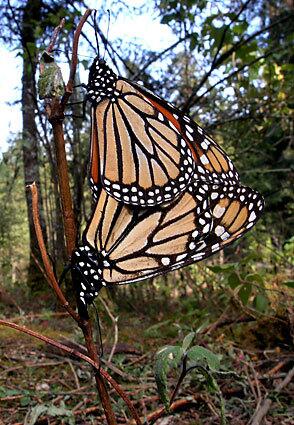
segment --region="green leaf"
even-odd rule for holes
[[[239,296],[244,306],[245,305],[248,303],[249,298],[251,294],[252,289],[252,285],[250,283],[246,283],[242,285],[238,293]]]
[[[48,415],[50,415],[54,417],[57,417],[62,416],[67,417],[67,422],[70,424],[74,424],[75,422],[73,413],[70,410],[63,406],[59,407],[57,407],[53,405],[52,405],[48,407]]]
[[[255,309],[260,312],[265,312],[268,306],[268,301],[267,297],[261,294],[257,294],[255,298],[254,299],[253,304]]]
[[[209,269],[215,273],[225,272],[223,273],[225,273],[235,269],[236,265],[236,263],[228,263],[226,264],[220,265],[208,266]]]
[[[7,389],[6,387],[0,386],[0,397],[7,397],[16,395],[20,394],[20,391],[15,389]]]
[[[259,284],[263,286],[264,285],[264,281],[262,276],[256,273],[252,274],[248,274],[246,277],[246,280],[250,282],[254,282]]]
[[[290,288],[294,288],[294,280],[291,280],[283,282],[284,285]]]
[[[182,345],[183,352],[185,353],[191,344],[195,336],[195,332],[192,332],[188,334],[184,339]]]
[[[204,365],[209,367],[212,370],[219,370],[220,366],[220,361],[217,355],[212,352],[209,350],[201,346],[194,346],[188,350],[187,355],[188,360],[194,364]],[[190,367],[194,365],[189,364]]]
[[[24,425],[34,425],[42,414],[47,412],[47,406],[42,404],[39,404],[31,409],[26,415],[24,422]]]
[[[198,35],[197,33],[193,33],[192,35],[191,33],[190,42],[190,51],[192,51],[196,48],[198,41]]]
[[[229,285],[232,289],[234,289],[240,285],[240,279],[237,273],[236,272],[232,272],[228,277],[227,281]]]
[[[167,411],[168,411],[170,402],[169,397],[168,385],[167,380],[167,375],[171,368],[178,367],[179,364],[183,355],[183,351],[182,347],[176,346],[166,346],[157,352],[155,359],[155,366],[154,370],[156,383],[159,396]]]
[[[226,26],[222,27],[217,27],[211,26],[210,31],[211,36],[214,40],[214,45],[218,45],[222,36],[223,36],[224,31]]]
[[[66,423],[70,425],[74,425],[75,423],[75,419],[73,413],[69,410],[63,406],[59,407],[57,407],[53,405],[48,406],[43,404],[39,404],[31,409],[27,414],[25,418],[24,425],[34,425],[37,421],[40,416],[44,414],[48,415],[49,416],[58,417],[59,419],[63,418],[64,419],[64,423]]]
[[[89,69],[89,61],[85,59],[84,60],[80,60],[79,63],[83,65],[84,69],[87,70]]]
[[[29,405],[31,401],[31,397],[27,396],[25,396],[21,398],[20,401],[20,405],[23,407],[25,407]]]
[[[171,13],[173,14],[170,14],[163,16],[161,20],[161,24],[167,24],[174,19],[176,19],[174,18],[178,15],[175,13]]]
[[[235,34],[240,35],[244,33],[247,29],[248,27],[248,23],[244,21],[241,23],[239,23],[235,25],[232,29]]]

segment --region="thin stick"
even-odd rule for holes
[[[69,359],[67,359],[67,363],[68,363],[72,372],[76,386],[77,389],[80,389],[80,384],[79,380],[72,363]]]
[[[100,366],[99,362],[96,362],[91,358],[82,353],[59,342],[45,336],[24,326],[18,325],[9,321],[0,319],[0,325],[6,326],[22,332],[34,337],[67,353],[80,359],[85,361],[89,364],[104,377],[115,390],[120,397],[124,400],[130,411],[137,425],[143,425],[132,403],[118,383],[103,369]]]
[[[70,69],[69,79],[67,84],[66,87],[65,93],[62,99],[61,104],[65,106],[69,98],[73,91],[74,82],[76,71],[78,60],[78,48],[79,38],[83,27],[88,18],[91,14],[92,13],[92,9],[87,9],[85,12],[78,25],[75,32],[73,44],[72,57]]]
[[[39,215],[38,198],[38,192],[37,187],[35,183],[34,183],[26,187],[30,189],[32,197],[32,208],[33,220],[36,234],[40,251],[47,277],[47,280],[54,291],[58,299],[61,304],[68,312],[74,320],[78,323],[81,321],[79,316],[71,307],[65,297],[59,286],[54,274],[48,254],[46,248],[44,240],[40,223]]]
[[[114,326],[115,335],[114,336],[114,342],[111,351],[109,355],[108,362],[111,363],[118,341],[118,316],[116,317],[114,317],[105,301],[101,296],[99,299],[101,303],[102,303]]]
[[[49,44],[46,50],[46,51],[48,54],[52,53],[53,50],[59,34],[63,28],[65,24],[65,20],[66,19],[62,18],[58,26],[55,28]]]
[[[203,397],[198,396],[194,396],[192,400],[190,399],[184,399],[175,401],[169,408],[170,413],[185,409],[186,408],[195,405],[195,402],[200,400],[204,402]],[[158,419],[167,415],[167,410],[163,407],[156,410],[147,416],[144,423],[153,424]],[[130,421],[129,425],[135,424],[134,423],[134,421]]]
[[[259,425],[261,424],[264,417],[265,417],[269,410],[271,406],[273,401],[267,397],[266,397],[263,402],[262,402],[252,418],[249,423],[251,425]],[[275,387],[274,394],[279,394],[283,388],[287,386],[292,380],[294,376],[294,367],[293,367],[281,383]]]
[[[53,272],[49,258],[46,249],[42,233],[40,222],[38,206],[38,192],[35,182],[34,184],[27,186],[30,188],[32,196],[32,207],[33,219],[39,247],[46,272],[49,282],[62,306],[64,307],[78,324],[84,335],[87,349],[92,360],[98,365],[98,370],[96,367],[95,377],[97,388],[103,407],[109,425],[116,425],[115,417],[111,405],[110,399],[101,374],[99,367],[100,362],[97,353],[92,334],[92,327],[91,322],[82,320],[78,314],[72,309],[60,288]]]
[[[61,100],[57,97],[47,100],[46,109],[53,131],[57,162],[58,176],[66,241],[66,248],[69,258],[76,245],[76,228],[69,182],[69,178],[68,167],[66,157],[63,124],[65,107],[68,100],[73,91],[73,87],[77,64],[78,60],[77,55],[79,38],[84,24],[91,13],[91,9],[87,9],[80,21],[74,35],[73,47],[69,79],[65,89],[65,93]],[[109,395],[103,378],[104,376],[100,369],[100,363],[92,333],[92,325],[90,320],[84,320],[70,307],[63,294],[55,278],[46,250],[41,230],[39,224],[39,215],[36,206],[33,212],[35,227],[44,264],[50,283],[62,305],[67,309],[69,313],[76,321],[83,332],[87,349],[90,357],[94,363],[96,387],[99,394],[108,425],[116,425],[116,420],[112,408]],[[56,29],[49,45],[48,49],[53,49],[58,33],[60,29]],[[35,185],[31,185],[31,190],[37,200],[37,191]],[[126,397],[122,390],[115,389],[125,401]],[[132,414],[135,408],[131,408]]]
[[[73,209],[72,197],[70,190],[69,175],[66,155],[65,146],[63,126],[63,118],[55,117],[49,119],[52,125],[52,126],[56,156],[60,194],[63,216],[64,227],[66,243],[66,247],[67,257],[71,256],[76,244],[76,222]],[[58,105],[59,110],[60,105]]]

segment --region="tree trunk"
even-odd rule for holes
[[[22,87],[22,107],[23,129],[23,144],[22,148],[25,185],[30,184],[35,181],[39,190],[39,204],[41,223],[43,231],[44,237],[46,236],[42,204],[38,150],[38,136],[35,118],[36,87],[35,80],[37,61],[37,55],[35,31],[36,25],[33,24],[40,21],[40,16],[41,0],[28,0],[23,10],[22,28],[23,64]],[[30,258],[28,272],[28,283],[32,290],[39,289],[45,285],[44,278],[37,266],[34,257],[40,260],[39,251],[32,218],[32,203],[30,191],[26,189],[26,199],[28,211],[30,242]]]

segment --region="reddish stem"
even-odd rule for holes
[[[9,321],[0,319],[0,325],[6,326],[27,334],[44,342],[80,359],[85,361],[89,364],[104,377],[115,390],[120,397],[124,400],[130,411],[137,425],[143,425],[132,403],[125,393],[121,387],[105,370],[100,367],[100,363],[95,361],[91,358],[82,353],[59,342],[45,336],[37,332],[20,325],[13,323]]]
[[[69,176],[65,148],[63,124],[65,106],[73,90],[74,81],[78,59],[77,56],[79,38],[84,24],[91,13],[91,9],[87,9],[80,21],[74,35],[74,38],[69,80],[66,86],[65,93],[61,100],[57,97],[51,99],[47,99],[46,105],[46,109],[53,131],[57,162],[58,176],[62,208],[65,233],[67,254],[70,257],[75,247],[76,241],[76,228],[69,182]],[[37,187],[33,183],[30,187],[34,201],[33,210],[34,222],[39,245],[47,276],[47,280],[54,290],[57,297],[61,303],[78,324],[84,335],[86,345],[95,373],[96,385],[102,404],[108,425],[116,425],[116,420],[112,408],[109,395],[104,380],[106,372],[101,369],[96,347],[94,343],[92,332],[92,326],[90,320],[83,320],[70,306],[63,294],[57,282],[51,266],[44,242],[39,220],[39,214],[38,207],[35,203],[38,199]],[[141,424],[140,420],[134,408],[122,390],[112,378],[110,383],[115,386],[117,393],[125,400],[131,411],[137,424]],[[62,22],[55,30],[48,47],[47,52],[50,53],[54,47],[58,35],[64,22]],[[56,345],[56,342],[51,340],[52,345]],[[31,330],[30,335],[36,336]],[[109,375],[106,378],[108,381]]]

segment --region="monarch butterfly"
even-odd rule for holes
[[[73,273],[74,284],[78,295],[78,303],[81,314],[87,314],[87,304],[91,304],[103,286],[119,285],[139,281],[171,271],[208,257],[242,236],[254,225],[260,217],[264,206],[263,199],[259,194],[248,187],[233,185],[212,185],[194,180],[177,200],[149,208],[143,208],[130,206],[116,200],[100,187],[96,206],[83,234],[83,244],[74,251],[71,264]]]
[[[239,176],[232,162],[220,147],[195,122],[172,105],[139,85],[125,78],[117,76],[102,59],[97,56],[90,68],[87,89],[87,98],[92,104],[91,118],[92,122],[90,164],[90,186],[96,200],[100,192],[99,186],[101,183],[106,192],[117,200],[126,204],[145,206],[152,206],[171,201],[185,191],[192,178],[211,184],[235,185],[239,183]]]

